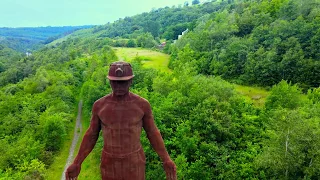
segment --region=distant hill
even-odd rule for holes
[[[80,29],[84,29],[94,27],[91,25],[87,25],[83,26],[73,26],[51,27],[52,26],[44,27],[35,27],[13,28],[0,28],[0,44],[21,52],[23,52],[29,50],[33,50],[37,49],[41,47],[45,44],[49,43],[56,39],[63,37],[75,31]]]
[[[148,32],[153,38],[157,38],[169,40],[173,40],[177,39],[180,34],[187,29],[192,30],[196,25],[197,19],[205,15],[208,15],[219,10],[220,9],[225,7],[228,3],[211,3],[207,2],[200,5],[191,5],[185,4],[185,5],[169,7],[167,6],[163,8],[154,9],[147,13],[146,12],[129,17],[121,18],[112,23],[108,23],[104,25],[95,26],[89,29],[80,30],[65,37],[60,39],[58,39],[49,45],[54,45],[63,41],[69,38],[73,39],[78,38],[110,38],[117,39],[121,38],[126,39],[140,39],[137,37],[146,37]],[[117,46],[124,43],[119,42]]]

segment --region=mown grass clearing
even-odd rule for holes
[[[244,96],[249,100],[252,101],[253,104],[258,107],[263,107],[265,102],[266,97],[269,95],[269,92],[266,90],[262,88],[257,87],[253,87],[240,85],[234,84],[235,88],[235,90]]]
[[[171,71],[168,67],[169,59],[170,56],[166,54],[160,52],[154,51],[148,49],[136,48],[128,48],[118,47],[116,48],[112,48],[115,50],[116,54],[120,60],[128,61],[129,62],[133,60],[134,58],[139,57],[142,59],[143,66],[145,67],[154,68],[162,71],[169,72]]]

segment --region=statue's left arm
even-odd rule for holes
[[[99,136],[99,131],[100,133],[101,127],[100,120],[97,114],[98,108],[96,102],[93,106],[92,111],[92,115],[90,123],[90,126],[86,132],[82,141],[80,147],[79,151],[74,161],[67,169],[65,173],[66,179],[67,180],[73,180],[77,179],[81,169],[81,165],[85,158],[87,157],[94,147]]]
[[[153,148],[160,157],[163,163],[163,166],[166,173],[167,180],[175,180],[177,179],[176,174],[176,167],[174,163],[171,159],[165,147],[163,139],[160,133],[160,132],[155,124],[150,104],[146,101],[144,108],[143,127],[146,132],[148,138]]]

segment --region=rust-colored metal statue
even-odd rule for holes
[[[176,180],[176,167],[166,150],[163,140],[159,131],[155,124],[149,102],[141,97],[129,92],[129,88],[132,83],[133,74],[132,69],[130,64],[122,61],[111,63],[108,76],[113,92],[101,98],[95,102],[93,106],[90,126],[86,132],[77,155],[73,163],[68,168],[66,172],[66,180],[72,180],[77,179],[81,169],[81,165],[84,160],[92,150],[96,143],[101,129],[104,141],[100,167],[103,180],[145,180],[145,155],[141,145],[140,138],[142,127],[146,132],[147,136],[152,146],[162,160],[164,169],[166,173],[167,180]]]

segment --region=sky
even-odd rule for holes
[[[61,26],[93,25],[99,25],[108,23],[127,16],[131,16],[145,12],[150,12],[154,8],[158,8],[168,6],[170,7],[174,5],[182,5],[187,1],[191,4],[191,0],[0,0],[0,27],[28,27]]]

